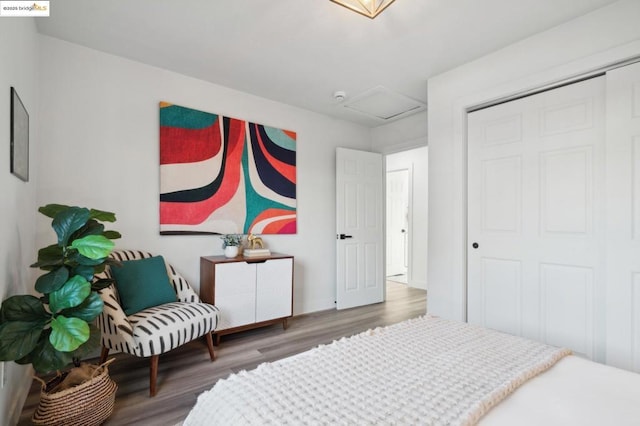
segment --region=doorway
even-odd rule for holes
[[[387,280],[407,284],[408,280],[407,274],[408,270],[408,229],[409,223],[408,219],[409,213],[409,169],[401,169],[397,170],[387,171],[386,176],[386,272]]]
[[[386,219],[385,242],[385,262],[387,282],[392,282],[407,286],[426,290],[427,262],[427,257],[428,167],[428,148],[425,146],[391,154],[385,155],[385,187],[386,191],[385,200]]]

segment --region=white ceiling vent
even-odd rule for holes
[[[426,109],[426,104],[416,100],[392,91],[382,86],[377,86],[344,102],[342,105],[346,108],[379,120],[380,121],[392,121],[418,112]]]

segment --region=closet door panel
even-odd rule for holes
[[[604,194],[605,86],[604,77],[599,77],[488,108],[468,114],[468,241],[467,310],[469,322],[567,347],[590,358],[604,360]]]
[[[606,356],[608,364],[640,372],[640,63],[636,63],[607,72],[607,228],[607,337]]]

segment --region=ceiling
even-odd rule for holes
[[[426,103],[428,78],[613,2],[608,0],[397,0],[373,21],[327,0],[114,0],[104,1],[56,0],[51,2],[50,17],[35,19],[40,33],[263,97],[370,127],[378,126],[399,117],[385,111],[391,118],[386,120],[364,114],[361,107],[364,98],[372,92],[386,94],[403,103]],[[345,101],[338,102],[333,95],[337,90],[346,92]],[[378,110],[384,102],[384,97],[371,101]],[[355,101],[357,108],[344,107]]]

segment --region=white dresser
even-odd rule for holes
[[[203,301],[217,306],[220,311],[220,322],[214,334],[218,345],[221,336],[227,334],[281,322],[286,329],[287,319],[292,316],[293,290],[293,256],[274,253],[265,257],[245,258],[241,256],[231,259],[221,256],[200,257],[200,296]]]

